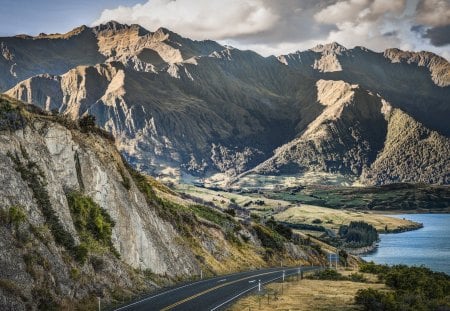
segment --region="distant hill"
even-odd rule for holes
[[[396,182],[450,183],[450,159],[448,153],[450,142],[450,65],[445,59],[428,52],[407,52],[392,48],[380,54],[359,46],[350,50],[336,43],[321,45],[309,50],[276,57],[262,57],[256,53],[223,46],[213,41],[194,41],[162,28],[152,32],[137,25],[126,25],[111,22],[92,28],[82,26],[66,34],[0,38],[1,55],[0,60],[0,89],[11,96],[49,110],[56,110],[75,119],[87,113],[96,116],[97,124],[115,135],[117,147],[134,166],[155,175],[228,181],[241,176],[257,175],[300,176],[310,173],[326,174],[367,184],[382,184]]]

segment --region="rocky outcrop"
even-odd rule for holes
[[[437,86],[445,87],[450,85],[450,64],[445,59],[434,54],[433,53],[424,51],[420,52],[414,52],[404,51],[397,49],[389,49],[384,52],[384,56],[389,59],[394,63],[400,63],[415,64],[421,67],[426,67],[430,72],[432,79]]]
[[[311,248],[285,240],[277,252],[268,256],[253,228],[251,221],[241,222],[212,207],[206,207],[179,197],[176,193],[153,180],[136,172],[125,163],[109,135],[86,121],[75,122],[66,117],[55,116],[0,95],[0,183],[2,190],[0,194],[0,309],[10,310],[64,309],[82,306],[91,309],[96,307],[98,296],[105,302],[118,303],[137,294],[177,280],[195,277],[202,269],[205,274],[225,273],[259,266],[271,265],[281,259],[287,262],[319,262],[322,256]]]

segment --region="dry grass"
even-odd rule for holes
[[[401,227],[410,227],[416,225],[412,221],[396,218],[374,213],[332,209],[328,208],[303,204],[301,205],[292,207],[276,215],[275,218],[280,221],[287,221],[293,223],[306,223],[311,224],[314,219],[319,219],[323,222],[320,225],[330,229],[338,230],[340,225],[349,223],[352,221],[364,221],[374,226],[379,231],[383,231],[387,225],[389,231]]]
[[[257,310],[269,311],[270,310],[281,310],[285,311],[292,310],[361,310],[360,307],[354,304],[354,296],[359,289],[368,288],[385,289],[385,285],[380,283],[364,283],[345,281],[333,281],[311,280],[303,279],[305,280],[282,283],[274,283],[266,286],[264,296],[255,294],[241,299],[227,310],[232,311]],[[376,278],[369,275],[364,275],[372,282],[376,282]],[[344,275],[352,273],[354,271],[339,271]],[[270,296],[270,301],[268,305],[267,292]],[[259,306],[261,302],[261,309]]]
[[[206,201],[213,202],[215,205],[224,209],[233,201],[237,204],[243,206],[247,203],[251,203],[246,207],[251,210],[258,210],[262,211],[274,209],[275,211],[278,209],[283,209],[293,204],[287,201],[270,199],[263,197],[258,197],[245,195],[223,191],[219,191],[207,189],[185,184],[180,184],[176,187],[179,191],[184,192],[188,194],[202,199]],[[261,205],[256,204],[254,203],[259,200],[265,202]]]

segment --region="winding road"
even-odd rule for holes
[[[116,309],[116,311],[150,311],[154,310],[165,311],[171,310],[184,311],[201,311],[206,310],[210,311],[223,310],[240,297],[250,292],[258,290],[258,283],[260,279],[262,285],[282,279],[284,273],[286,277],[299,274],[299,267],[280,267],[267,269],[254,270],[215,277],[185,284],[165,290]],[[320,269],[318,267],[301,267],[302,272]]]

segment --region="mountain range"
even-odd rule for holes
[[[197,41],[185,38],[164,28],[151,32],[138,25],[126,25],[110,22],[94,27],[81,26],[65,34],[41,34],[35,37],[21,35],[0,39],[0,91],[12,97],[53,112],[77,119],[87,114],[95,116],[97,125],[114,135],[118,149],[134,167],[157,176],[216,182],[228,185],[245,180],[267,179],[267,176],[308,176],[316,174],[325,176],[323,182],[333,182],[339,176],[340,183],[383,184],[399,182],[450,184],[450,64],[446,59],[429,52],[409,52],[391,48],[381,53],[361,47],[348,49],[336,42],[285,55],[264,57],[252,51],[244,51],[209,40]]]

